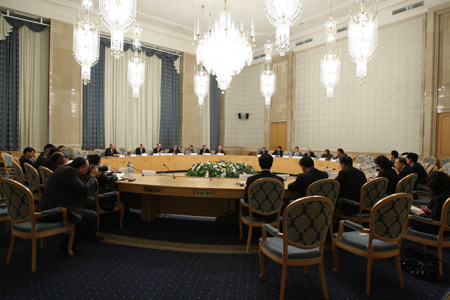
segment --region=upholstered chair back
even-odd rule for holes
[[[39,184],[40,182],[38,173],[34,167],[27,163],[25,163],[24,166],[25,166],[26,174],[26,179],[27,177],[29,187],[31,191],[34,191],[39,189]]]
[[[16,181],[21,182],[19,183],[25,184],[24,178],[25,179],[22,168],[21,168],[20,164],[13,160],[12,163],[12,167],[14,170],[15,177]]]
[[[262,215],[268,215],[273,214],[281,209],[283,202],[284,188],[284,184],[280,181],[276,179],[272,178],[263,178],[257,180],[250,185],[248,189],[248,197],[249,205],[252,211]]]
[[[449,163],[450,161],[450,157],[447,157],[440,160],[440,165],[443,166],[447,163]]]
[[[81,151],[80,150],[76,150],[75,153],[75,157],[81,157]]]
[[[9,218],[13,221],[19,222],[26,221],[31,218],[31,214],[34,209],[33,197],[29,189],[22,184],[13,180],[9,179],[0,179],[0,189],[7,206]]]
[[[417,174],[413,173],[408,175],[399,181],[396,188],[396,193],[405,193],[412,194],[417,178]]]
[[[429,156],[431,157],[425,157],[423,160],[424,163],[428,163],[430,165],[436,165],[437,160],[435,159],[437,158],[433,157]]]
[[[386,197],[379,202],[372,208],[370,225],[375,238],[390,242],[393,242],[399,240],[404,232],[413,200],[412,195],[405,193],[399,193]]]
[[[442,173],[443,172],[450,176],[450,163],[445,163],[447,164],[443,165],[442,169]]]
[[[13,156],[8,153],[3,153],[1,154],[5,165],[5,167],[9,168],[13,168],[13,163],[14,159]]]
[[[363,208],[369,210],[380,200],[385,196],[389,180],[383,177],[382,177],[371,180],[364,185],[361,190],[361,197],[360,202]]]
[[[87,158],[89,154],[87,151],[81,151],[80,156],[86,159],[87,159]]]
[[[96,155],[101,156],[101,153],[102,149],[95,149],[94,151],[94,155],[95,153]]]
[[[371,165],[374,164],[374,160],[372,156],[367,156],[365,162],[367,165]]]
[[[39,169],[39,174],[42,181],[44,188],[51,174],[53,174],[53,171],[43,166],[40,166]]]
[[[306,193],[306,196],[314,196],[312,195],[322,196],[327,198],[331,200],[333,204],[333,209],[336,205],[339,194],[340,186],[340,182],[334,179],[322,179],[317,181],[316,181],[308,186]]]
[[[288,205],[285,210],[283,216],[283,232],[285,235],[288,242],[295,244],[301,247],[316,247],[323,242],[327,234],[329,225],[332,219],[333,203],[327,198],[320,196],[308,196],[297,200]]]
[[[64,153],[66,156],[72,158],[74,155],[74,150],[71,148],[67,147]]]
[[[358,155],[360,156],[357,156],[357,164],[362,165],[365,163],[366,156],[362,155]]]

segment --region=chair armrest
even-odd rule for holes
[[[247,205],[249,204],[245,202],[243,198],[241,198],[240,201],[240,205],[246,207],[250,207]]]
[[[414,220],[426,223],[433,225],[441,225],[441,222],[438,222],[430,218],[428,218],[416,215],[411,215],[411,218]]]
[[[102,194],[98,194],[98,197],[102,198],[109,197],[117,195],[117,191],[110,191],[112,192],[107,192]]]
[[[348,220],[344,220],[344,225],[348,227],[358,231],[362,231],[364,230],[364,226],[361,225],[352,221]]]
[[[347,204],[355,206],[359,206],[359,202],[357,202],[353,200],[345,198],[341,198],[340,201]]]
[[[50,209],[40,211],[40,213],[43,215],[41,216],[46,216],[61,212],[62,212],[62,207],[58,207]]]
[[[265,230],[271,234],[271,235],[276,236],[281,235],[279,230],[275,228],[269,224],[267,224],[267,223],[263,225]]]

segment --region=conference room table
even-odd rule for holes
[[[222,161],[245,162],[253,166],[259,172],[258,157],[254,156],[224,156],[216,155],[212,156],[178,155],[162,156],[142,156],[102,158],[102,163],[117,169],[126,167],[128,162],[132,162],[135,169],[142,170],[152,170],[158,172],[168,171],[164,164],[174,173],[159,174],[152,176],[144,176],[138,171],[133,174],[134,181],[123,180],[118,182],[120,192],[131,193],[140,196],[141,221],[151,221],[157,214],[174,214],[217,217],[229,210],[237,210],[236,199],[243,198],[245,187],[240,184],[246,181],[236,178],[210,178],[185,176],[185,172],[195,163],[207,161]],[[277,173],[294,174],[301,173],[298,158],[283,158],[275,157],[272,171]],[[285,199],[297,199],[297,193],[286,189],[288,184],[294,181],[296,177],[289,177],[285,182]],[[327,166],[337,169],[337,162],[315,160],[315,164],[318,169],[325,170]]]

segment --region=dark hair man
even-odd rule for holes
[[[394,165],[398,175],[399,179],[400,180],[407,176],[408,175],[414,173],[413,169],[407,164],[406,158],[402,157],[398,157],[395,161],[395,163]]]
[[[186,154],[184,155],[189,155],[193,153],[195,153],[195,151],[193,145],[189,145],[189,147],[185,149],[184,153]]]
[[[181,153],[181,152],[178,147],[177,145],[174,145],[169,151],[168,153],[171,153],[175,155]]]
[[[309,157],[304,157],[300,159],[299,163],[303,173],[298,174],[296,180],[288,185],[288,189],[298,191],[299,197],[303,197],[306,195],[306,191],[309,185],[318,180],[328,178],[328,174],[326,172],[318,170],[319,169],[314,168],[314,161]]]
[[[159,143],[156,145],[158,146],[153,149],[153,154],[155,154],[159,155],[160,152],[164,152],[164,151],[161,146],[161,143]]]
[[[206,145],[203,145],[201,150],[199,151],[199,155],[202,155],[206,153],[211,153],[209,149],[208,149]]]
[[[105,154],[103,155],[108,156],[113,156],[118,157],[120,155],[118,151],[117,152],[115,144],[111,143],[109,147],[110,148],[105,149]]]
[[[293,158],[295,156],[299,157],[297,156],[302,156],[302,154],[299,150],[299,148],[297,145],[292,153]]]
[[[262,155],[263,154],[268,154],[266,147],[262,147],[258,154]]]
[[[24,163],[27,163],[33,166],[34,164],[33,158],[35,154],[35,149],[31,147],[27,147],[23,150],[23,154],[19,160],[20,164],[21,167],[24,173],[26,172],[25,170]]]
[[[279,157],[283,157],[283,151],[281,146],[279,146],[278,145],[277,150],[274,151],[272,155]]]
[[[325,158],[327,160],[331,160],[333,158],[332,154],[331,154],[329,149],[325,149],[323,155],[322,153],[321,158]]]
[[[399,155],[398,151],[394,150],[392,150],[390,155],[390,159],[393,166],[395,162],[396,157],[397,159]]]
[[[347,156],[342,148],[338,148],[337,151],[337,155],[333,158],[337,159],[340,159],[342,157]]]
[[[61,166],[65,164],[66,162],[65,156],[62,152],[58,151],[57,151],[52,154],[50,159],[43,162],[42,166],[46,167],[54,172]]]
[[[141,147],[136,148],[135,153],[135,154],[139,155],[144,154],[146,153],[145,144],[141,143],[140,146]]]
[[[420,163],[418,163],[418,155],[415,153],[408,153],[406,159],[407,163],[413,170],[418,176],[416,183],[416,187],[418,183],[419,184],[422,185],[426,185],[427,172],[426,171]]]
[[[227,155],[226,154],[222,148],[222,147],[220,144],[215,152],[216,154],[220,153],[219,154]]]
[[[43,164],[45,160],[47,164],[48,162],[50,157],[54,152],[53,150],[50,155],[50,152],[51,150],[56,149],[57,152],[57,149],[53,147],[53,148],[46,147],[44,151],[36,160],[33,165],[36,170],[38,170],[39,166],[43,165]]]

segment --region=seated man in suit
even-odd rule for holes
[[[340,159],[342,157],[347,156],[342,148],[338,148],[337,151],[337,155],[333,158],[336,159]]]
[[[193,153],[195,153],[195,148],[194,150],[193,145],[191,145],[186,149],[185,149],[184,153],[185,155],[189,155]]]
[[[257,154],[261,155],[264,154],[268,154],[268,152],[266,148],[267,147],[262,147],[261,149]]]
[[[54,148],[55,147],[48,147],[44,149],[44,150],[39,156],[36,160],[33,165],[36,170],[38,170],[38,167],[42,165],[42,163],[45,159],[49,158],[50,155],[49,154],[50,150]]]
[[[275,156],[279,157],[283,157],[283,151],[281,146],[278,146],[276,151],[274,151],[272,155]]]
[[[390,159],[393,166],[395,163],[396,157],[397,159],[399,155],[398,151],[394,150],[392,150],[390,155]]]
[[[111,143],[109,148],[106,149],[105,152],[104,156],[113,156],[118,157],[120,155],[118,151],[117,152],[115,144]]]
[[[324,153],[321,156],[321,158],[325,158],[327,160],[331,160],[333,158],[332,154],[331,154],[329,149],[325,149]]]
[[[34,166],[37,171],[40,166],[46,166],[51,163],[51,158],[54,153],[58,152],[60,153],[57,148],[47,148],[45,151],[43,156],[41,160],[36,160]]]
[[[215,150],[215,154],[221,153],[225,155],[226,155],[226,154],[222,148],[223,147],[219,145],[216,151]]]
[[[417,162],[418,160],[418,155],[415,153],[408,153],[407,157],[406,159],[407,163],[418,176],[417,180],[417,184],[426,185],[427,183],[426,184],[427,173],[421,164]]]
[[[65,153],[66,149],[67,148],[63,145],[59,145],[61,146],[58,146],[57,150],[58,148],[58,152],[59,151],[63,153]]]
[[[392,168],[393,166],[389,159],[385,156],[381,155],[376,157],[374,161],[377,167],[380,171],[378,174],[377,178],[381,177],[385,177],[389,180],[388,185],[386,192],[386,195],[390,195],[395,193],[397,184],[399,180],[398,181],[398,176],[394,169]]]
[[[312,152],[310,148],[307,148],[306,152],[302,155],[306,157],[310,157],[314,158],[316,157],[314,153],[315,152]]]
[[[344,156],[339,159],[341,170],[336,178],[340,184],[340,190],[339,197],[345,198],[359,202],[360,200],[360,191],[363,185],[367,182],[365,174],[361,171],[353,167],[353,162],[351,157]],[[341,210],[343,212],[346,214],[353,214],[358,212],[358,208],[342,203]]]
[[[82,176],[89,175],[96,178],[98,174],[97,168],[91,168],[88,162],[85,158],[79,157],[74,159],[70,165],[61,167],[56,170],[53,175],[49,177],[38,211],[60,207],[66,207],[68,211],[67,215],[70,222],[75,223],[75,234],[73,250],[78,251],[82,250],[79,246],[79,242],[83,240],[94,241],[104,239],[94,234],[97,230],[96,222],[97,220],[97,213],[93,210],[85,208],[88,207],[95,207],[95,201],[92,197],[88,197],[89,191],[93,189],[94,180],[85,182],[82,180]],[[45,218],[49,222],[61,221],[63,219],[59,213]],[[60,245],[60,249],[67,249],[68,236],[65,236]]]
[[[288,189],[298,191],[298,197],[300,198],[306,196],[306,191],[308,186],[312,183],[318,180],[328,178],[328,174],[326,172],[318,170],[319,169],[314,168],[314,161],[309,157],[304,157],[300,159],[299,164],[301,168],[303,173],[298,174],[296,180],[288,185]]]
[[[299,148],[300,147],[296,146],[294,151],[292,152],[292,156],[302,156],[302,154],[299,150]]]
[[[157,154],[165,152],[164,151],[164,149],[162,148],[160,143],[158,143],[156,148],[153,149],[153,154]]]
[[[19,162],[22,169],[24,173],[26,172],[25,169],[24,163],[27,163],[33,166],[34,164],[33,158],[35,154],[35,149],[31,147],[26,147],[23,151],[23,155],[20,157]]]
[[[145,144],[141,143],[140,146],[141,147],[136,148],[135,153],[136,154],[138,155],[145,154],[147,153],[145,148]]]
[[[55,172],[58,168],[66,163],[66,159],[64,154],[63,153],[59,151],[55,151],[51,156],[50,160],[47,160],[43,162],[42,166],[43,166],[51,170],[51,171]]]
[[[199,155],[203,155],[205,153],[211,153],[209,149],[208,149],[206,145],[203,145],[201,150],[199,151]]]
[[[394,165],[400,181],[402,179],[405,177],[410,174],[414,173],[414,171],[407,163],[406,159],[404,157],[400,157],[395,160],[395,165]]]
[[[181,152],[176,144],[175,146],[174,144],[173,148],[170,149],[168,153],[172,153],[174,155],[181,153]]]
[[[252,176],[248,177],[246,183],[244,198],[243,198],[246,203],[248,203],[248,188],[252,183],[258,179],[265,178],[274,178],[281,181],[284,185],[284,179],[276,175],[271,172],[271,168],[273,163],[273,157],[267,154],[262,154],[258,159],[261,170],[261,172]],[[248,209],[247,212],[244,211],[244,214],[248,215]]]

